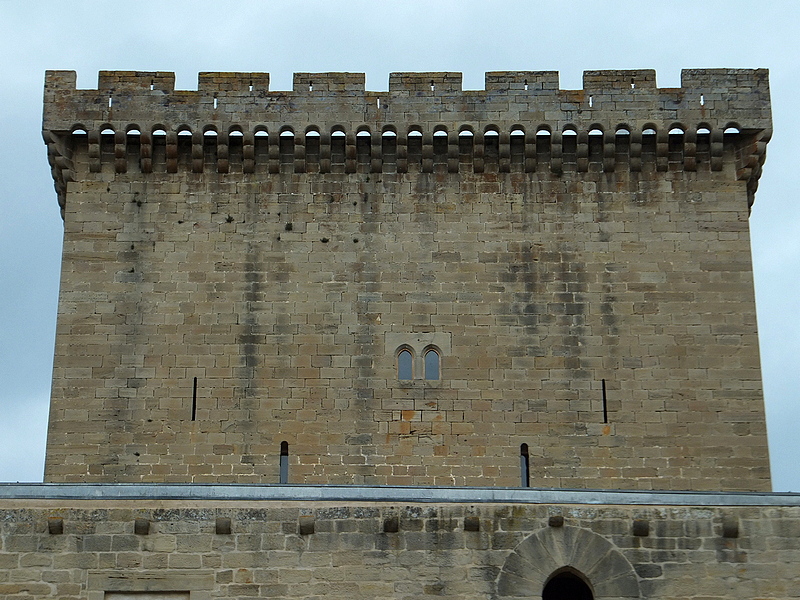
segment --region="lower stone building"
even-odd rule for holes
[[[214,598],[337,598],[353,600],[434,598],[467,600],[610,599],[786,599],[800,597],[800,496],[793,494],[640,492],[331,486],[270,486],[94,484],[83,485],[53,484],[0,486],[0,598],[79,598],[89,600],[210,600]]]

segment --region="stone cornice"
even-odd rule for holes
[[[174,90],[174,73],[103,71],[96,90],[76,89],[75,71],[47,71],[45,87],[43,133],[59,199],[63,207],[67,182],[74,179],[75,148],[85,148],[90,172],[101,172],[104,163],[112,163],[115,173],[126,173],[134,163],[140,173],[189,171],[197,173],[310,173],[345,172],[461,172],[546,172],[559,177],[566,171],[632,171],[673,169],[722,171],[725,142],[730,143],[737,179],[747,181],[752,201],[772,130],[768,70],[683,70],[681,88],[657,88],[654,70],[585,71],[583,90],[559,90],[558,72],[487,72],[485,90],[461,90],[461,73],[392,73],[386,93],[365,91],[365,75],[349,73],[297,73],[292,91],[269,91],[268,73],[200,73],[197,91]]]

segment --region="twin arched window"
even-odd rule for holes
[[[402,349],[399,353],[397,359],[398,380],[413,380],[413,356],[410,350],[406,349]]]
[[[438,352],[433,349],[427,349],[424,354],[424,374],[426,380],[440,380],[440,357]]]
[[[441,359],[439,352],[433,348],[427,348],[423,353],[423,361],[424,379],[430,381],[438,381],[440,378],[440,373],[441,369],[440,365]],[[414,379],[414,356],[411,349],[407,348],[402,348],[397,355],[397,378],[401,381],[409,381]]]

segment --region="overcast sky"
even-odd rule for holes
[[[0,481],[41,481],[56,317],[62,225],[40,131],[43,76],[46,69],[77,70],[79,87],[96,88],[98,70],[175,71],[178,89],[196,89],[199,71],[270,71],[272,90],[291,89],[292,72],[347,71],[367,73],[367,90],[387,90],[390,71],[462,71],[465,89],[482,89],[485,70],[559,70],[562,88],[580,88],[583,70],[643,68],[657,69],[659,87],[679,87],[681,68],[770,68],[775,131],[750,221],[755,274],[762,363],[775,491],[800,491],[800,401],[800,300],[800,205],[796,202],[800,125],[795,107],[800,97],[800,3],[795,0],[765,1],[591,1],[420,0],[387,2],[377,0],[319,1],[93,1],[49,2],[0,0],[0,247]]]

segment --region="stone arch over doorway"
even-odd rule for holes
[[[529,600],[541,600],[544,587],[555,575],[566,572],[575,573],[588,585],[595,600],[618,598],[640,598],[639,582],[632,565],[613,544],[601,536],[586,529],[575,527],[549,527],[532,534],[519,543],[504,562],[497,581],[497,600],[523,597]]]

